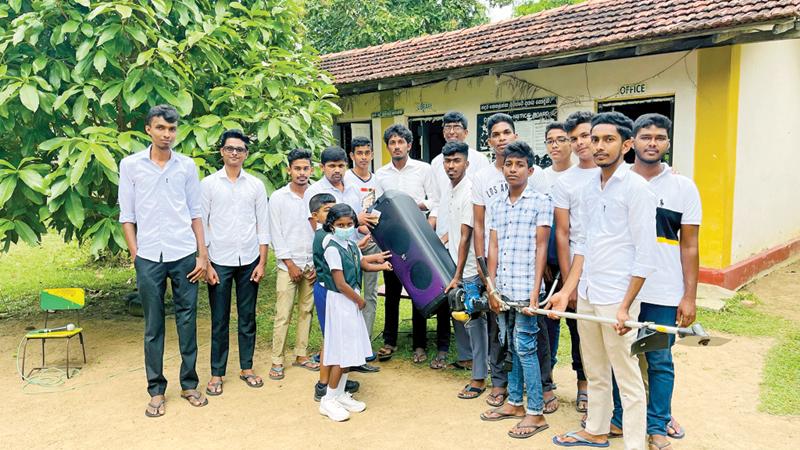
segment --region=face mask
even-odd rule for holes
[[[351,238],[355,230],[353,226],[349,226],[351,227],[341,228],[334,228],[334,233],[336,237],[345,240],[347,240]]]

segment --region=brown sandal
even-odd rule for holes
[[[378,350],[377,357],[378,361],[384,362],[390,360],[395,352],[397,348],[396,346],[385,345]]]
[[[489,393],[487,396],[486,403],[494,407],[498,407],[502,406],[506,399],[507,395],[507,391],[505,391],[495,394]]]
[[[218,381],[213,383],[209,381],[206,388],[206,394],[210,396],[217,396],[223,394],[223,380],[221,379]]]
[[[152,400],[148,404],[145,413],[147,417],[155,418],[163,416],[165,413],[165,411],[162,412],[161,409],[165,404],[165,399],[161,399],[160,401],[153,405]],[[154,411],[156,412],[151,412],[151,410]]]
[[[202,396],[200,392],[194,389],[190,390],[182,391],[181,398],[186,399],[189,403],[191,405],[195,407],[202,407],[208,405],[208,399]]]

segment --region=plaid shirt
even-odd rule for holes
[[[549,195],[541,194],[528,186],[514,205],[510,201],[508,192],[498,196],[491,202],[487,211],[489,220],[489,229],[497,232],[498,254],[498,264],[496,282],[498,290],[512,300],[526,300],[530,298],[534,280],[536,249],[536,227],[541,226],[550,227],[553,221],[553,205]]]

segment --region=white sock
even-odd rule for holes
[[[338,389],[331,388],[329,384],[326,389],[326,393],[324,397],[324,398],[328,400],[332,400],[336,398],[338,395]]]
[[[337,396],[342,395],[345,391],[346,384],[348,376],[348,373],[343,373],[340,379],[338,386],[336,390],[337,392]]]

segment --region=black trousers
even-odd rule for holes
[[[539,362],[542,385],[543,392],[553,391],[555,387],[553,382],[552,373],[550,343],[547,324],[546,321],[548,320],[546,316],[537,315],[537,323],[539,330],[537,334],[537,358]]]
[[[212,266],[219,276],[219,284],[208,286],[212,323],[211,358],[211,370],[212,376],[225,376],[229,350],[229,330],[232,298],[230,294],[235,283],[238,330],[239,362],[242,370],[252,369],[256,337],[256,305],[258,289],[258,284],[250,280],[251,275],[260,260],[256,258],[252,263],[237,267],[219,265],[212,262]]]
[[[399,306],[402,289],[402,283],[392,271],[384,271],[385,295],[385,320],[383,333],[385,345],[397,346],[399,322]],[[450,332],[449,309],[447,303],[443,303],[436,314],[437,320],[437,350],[442,351],[449,351]],[[412,318],[412,340],[414,348],[427,348],[427,319],[417,309],[413,307]]]
[[[583,368],[580,350],[580,338],[578,333],[577,322],[575,319],[565,319],[569,331],[571,343],[571,347],[572,369],[576,372],[576,376],[579,381],[586,381],[586,377]],[[558,343],[560,339],[560,319],[555,320],[547,318],[545,322],[547,326],[549,344],[550,348],[550,363],[552,368],[554,368],[558,349]],[[545,280],[545,288],[548,293],[553,285],[554,280]],[[558,273],[558,266],[554,265],[550,265],[551,273]],[[576,313],[575,309],[567,307],[567,312]]]
[[[137,256],[134,263],[139,293],[143,308],[145,325],[144,338],[145,370],[148,382],[148,393],[152,396],[165,394],[167,381],[163,373],[163,363],[165,328],[165,315],[164,296],[166,288],[166,279],[170,279],[172,287],[175,318],[181,356],[180,385],[183,390],[195,389],[198,384],[198,376],[196,370],[197,349],[196,326],[198,284],[189,282],[187,276],[196,266],[195,256],[191,254],[179,260],[168,262],[153,262]]]
[[[501,344],[499,339],[500,333],[498,322],[498,316],[490,310],[487,314],[488,335],[489,345],[489,365],[491,373],[492,387],[507,388],[508,380],[508,374],[505,370],[505,365],[508,353],[508,346]]]

